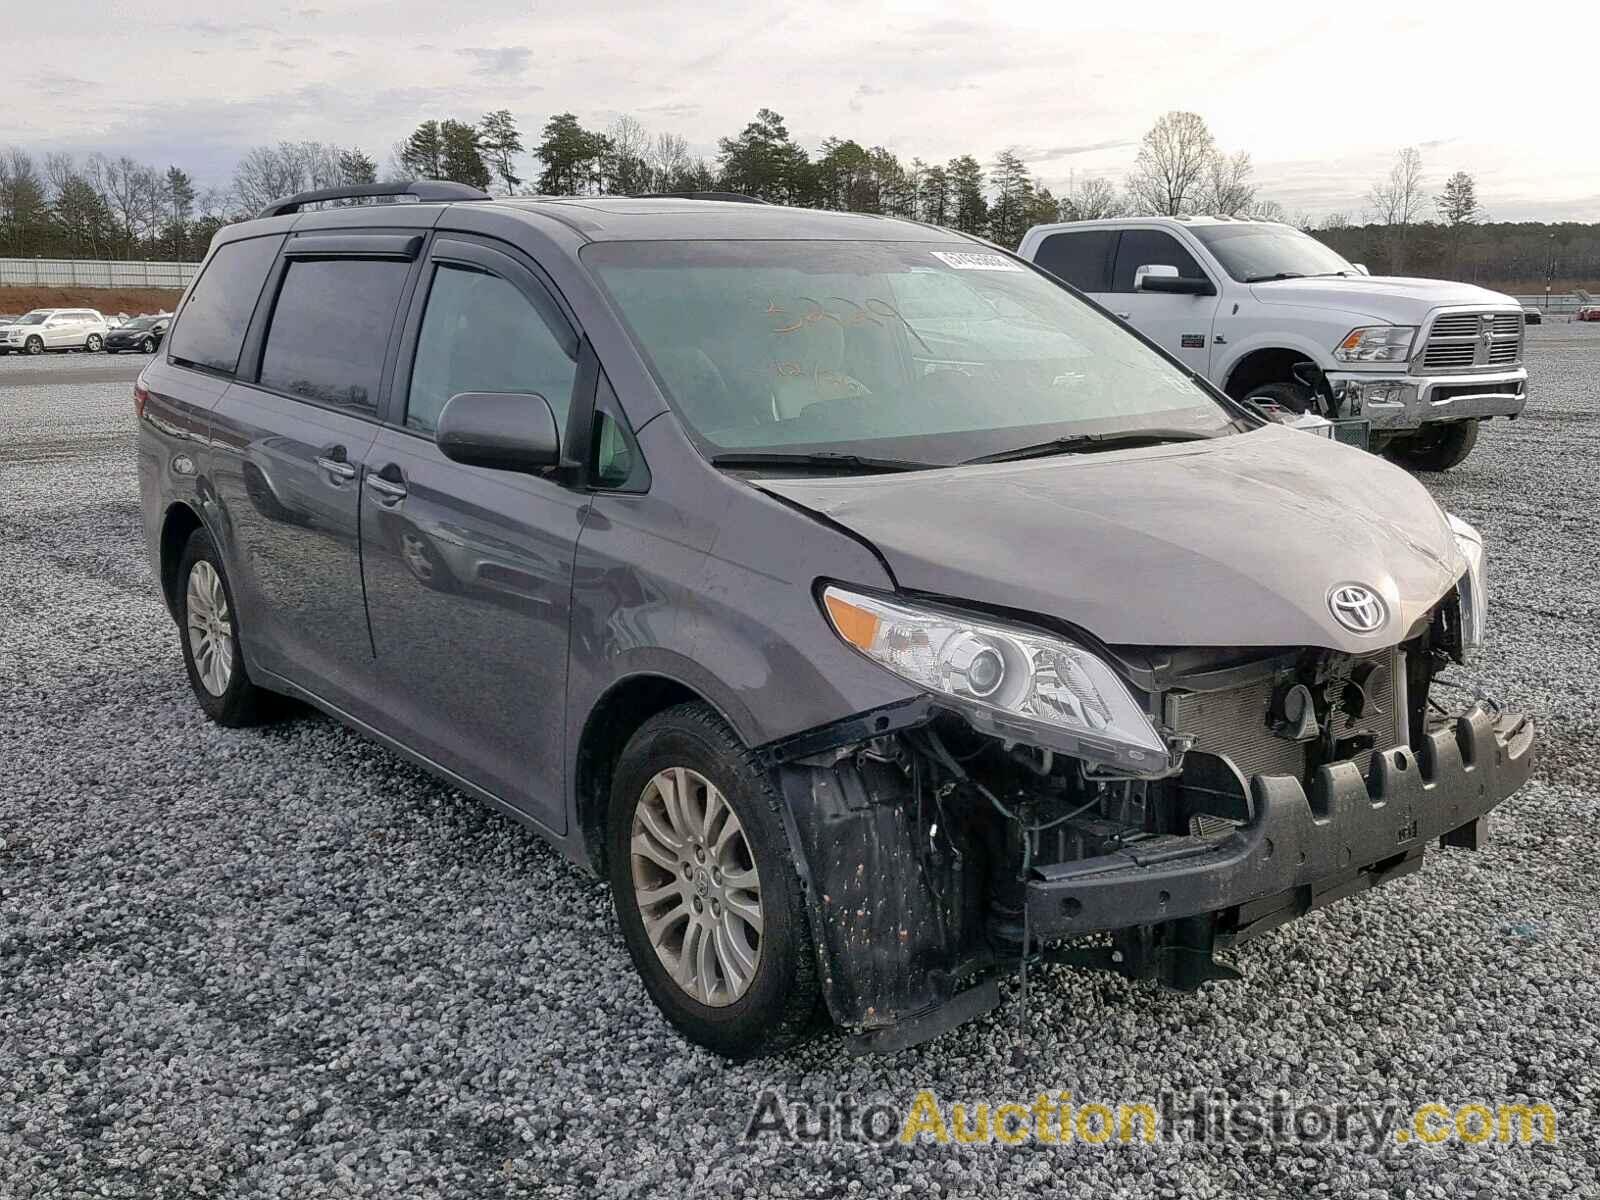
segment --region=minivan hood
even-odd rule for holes
[[[1419,482],[1379,457],[1314,435],[1277,426],[1207,441],[971,467],[843,478],[754,479],[755,486],[839,524],[877,547],[902,590],[1052,617],[1078,626],[1109,644],[1206,647],[1322,647],[1361,653],[1403,641],[1467,569],[1442,511]],[[1328,601],[1333,587],[1362,583],[1384,598],[1387,619],[1372,635],[1353,634],[1334,620]]]
[[[1257,300],[1266,304],[1280,304],[1364,314],[1394,324],[1419,324],[1427,313],[1438,306],[1465,305],[1521,308],[1515,298],[1473,285],[1441,280],[1400,277],[1359,276],[1321,276],[1311,278],[1265,281],[1250,285]]]

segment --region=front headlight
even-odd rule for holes
[[[1482,645],[1487,613],[1486,569],[1484,546],[1481,535],[1474,527],[1452,514],[1446,514],[1457,545],[1468,565],[1467,573],[1458,584],[1461,611],[1463,649],[1473,649]]]
[[[1379,362],[1403,362],[1408,359],[1417,327],[1384,325],[1357,328],[1351,331],[1332,352],[1337,361],[1352,363]]]
[[[952,612],[914,607],[829,585],[822,594],[826,614],[840,638],[880,665],[928,691],[950,698],[978,728],[1002,738],[1023,740],[1131,774],[1154,777],[1167,773],[1171,765],[1168,746],[1117,674],[1101,659],[1078,646],[1046,634]]]

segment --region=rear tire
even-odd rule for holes
[[[1470,419],[1434,426],[1394,440],[1385,452],[1393,461],[1414,471],[1441,472],[1455,467],[1467,458],[1476,444],[1480,419]]]
[[[1248,389],[1246,403],[1257,401],[1274,404],[1293,412],[1302,414],[1310,410],[1312,403],[1312,394],[1309,388],[1297,381],[1280,381],[1261,385]]]
[[[251,683],[239,647],[237,611],[220,556],[206,530],[197,528],[190,537],[178,566],[176,589],[180,639],[189,682],[203,711],[213,721],[228,728],[260,724],[266,718],[267,694]]]
[[[607,829],[608,869],[623,939],[652,999],[669,1022],[687,1039],[733,1060],[769,1055],[797,1043],[814,1031],[820,988],[806,902],[783,818],[783,801],[770,774],[708,705],[689,702],[657,714],[642,725],[625,747],[614,774]]]
[[[90,334],[86,340],[84,348],[86,352],[93,353],[98,353],[103,349],[104,341],[101,335],[97,334]]]

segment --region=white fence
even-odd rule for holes
[[[1543,294],[1533,295],[1520,295],[1512,297],[1524,306],[1554,313],[1573,312],[1580,306],[1580,301],[1575,293],[1551,293],[1547,296]]]
[[[148,287],[182,289],[192,280],[199,264],[145,261],[112,261],[0,258],[0,286],[76,286],[118,288]]]

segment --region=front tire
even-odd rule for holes
[[[1247,391],[1246,403],[1262,402],[1276,405],[1298,414],[1303,414],[1311,409],[1313,396],[1310,389],[1297,381],[1279,381],[1255,386]]]
[[[1422,428],[1417,433],[1393,440],[1386,452],[1393,461],[1414,471],[1441,472],[1455,467],[1467,458],[1476,444],[1480,420],[1470,419]]]
[[[239,647],[237,613],[221,559],[207,531],[198,528],[191,536],[179,563],[176,583],[180,637],[189,682],[200,705],[210,719],[223,726],[240,727],[262,723],[267,695],[250,681]]]
[[[820,992],[808,912],[782,814],[783,801],[770,774],[708,705],[690,702],[665,711],[645,722],[625,747],[615,771],[608,820],[608,868],[623,939],[653,1001],[682,1036],[723,1056],[742,1060],[775,1053],[810,1034]]]
[[[90,334],[86,340],[84,348],[86,352],[93,353],[98,353],[104,348],[104,341],[101,335],[97,334]]]
[[[140,344],[141,351],[146,354],[153,354],[156,348],[153,338],[146,337]]]
[[[39,336],[33,336],[28,339],[25,345],[25,350],[28,355],[33,356],[42,355],[45,349],[43,341]]]

